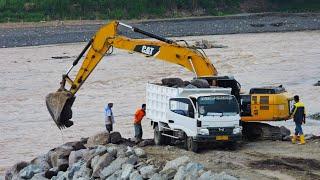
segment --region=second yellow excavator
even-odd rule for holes
[[[249,95],[240,95],[241,86],[235,79],[227,76],[217,76],[217,70],[202,50],[194,46],[189,46],[186,41],[175,41],[156,35],[117,21],[112,21],[98,30],[79,55],[68,70],[63,76],[58,91],[47,95],[46,100],[47,108],[53,119],[59,128],[63,128],[72,126],[74,122],[70,121],[72,114],[71,107],[75,99],[75,94],[83,84],[95,68],[100,61],[113,47],[139,53],[149,58],[159,59],[167,62],[179,65],[195,73],[197,79],[206,79],[208,83],[219,87],[232,88],[231,92],[238,100],[241,111],[241,123],[246,131],[254,129],[262,133],[264,125],[258,125],[263,123],[256,122],[286,120],[290,118],[289,112],[293,97],[282,87],[251,88]],[[157,40],[150,40],[132,39],[118,34],[118,30],[119,26],[124,27],[138,33]],[[82,58],[87,51],[86,56],[75,78],[71,79],[69,74]],[[70,85],[70,90],[65,88],[66,82]],[[254,123],[254,126],[247,126]]]

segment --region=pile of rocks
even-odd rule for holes
[[[206,171],[203,165],[192,161],[186,156],[182,156],[168,162],[163,166],[156,163],[155,158],[149,158],[145,151],[141,148],[136,146],[132,147],[127,145],[119,133],[101,133],[81,141],[67,143],[51,150],[47,153],[36,158],[30,162],[19,162],[7,170],[5,174],[5,179],[24,179],[41,180],[46,179],[59,180],[80,179],[84,180],[89,179],[130,179],[134,180],[151,179],[155,180],[170,179],[180,180],[185,179],[238,179],[223,172],[216,174],[210,171]]]
[[[164,86],[178,88],[210,88],[210,86],[207,80],[203,79],[194,79],[190,81],[183,81],[182,79],[178,78],[163,78],[161,81],[162,84],[160,85]]]

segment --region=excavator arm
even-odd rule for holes
[[[57,92],[48,94],[46,98],[46,104],[49,112],[55,122],[59,128],[69,127],[73,125],[73,122],[71,121],[72,115],[71,107],[75,99],[75,94],[83,84],[101,60],[112,47],[126,50],[130,52],[136,52],[144,55],[147,57],[153,57],[153,58],[180,65],[189,70],[195,73],[197,77],[217,76],[217,71],[205,54],[199,51],[196,47],[190,46],[186,43],[182,44],[173,41],[125,24],[117,21],[112,21],[98,30],[94,37],[91,39],[68,70],[63,76],[60,85],[61,85]],[[130,29],[135,32],[145,35],[156,40],[149,40],[133,39],[122,36],[117,33],[119,25]],[[68,76],[71,71],[79,62],[87,51],[88,52],[74,80],[73,80]],[[71,85],[68,91],[65,87],[66,82]]]

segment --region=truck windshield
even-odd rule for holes
[[[202,115],[206,116],[211,115],[229,115],[238,114],[239,112],[239,107],[236,99],[234,96],[224,95],[215,95],[213,96],[209,96],[199,97],[198,100],[199,114]]]

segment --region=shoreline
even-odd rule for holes
[[[151,33],[166,37],[198,36],[203,35],[241,34],[246,33],[277,32],[299,31],[308,30],[320,30],[320,13],[258,13],[256,14],[242,14],[226,16],[211,16],[195,17],[164,19],[138,20],[124,20],[124,22],[142,29]],[[71,21],[56,21],[33,23],[6,23],[0,24],[0,48],[55,44],[81,42],[88,41],[97,30],[104,24],[108,22],[107,20],[84,20],[78,21],[73,20]],[[141,35],[120,27],[120,34],[133,38],[146,38]]]

